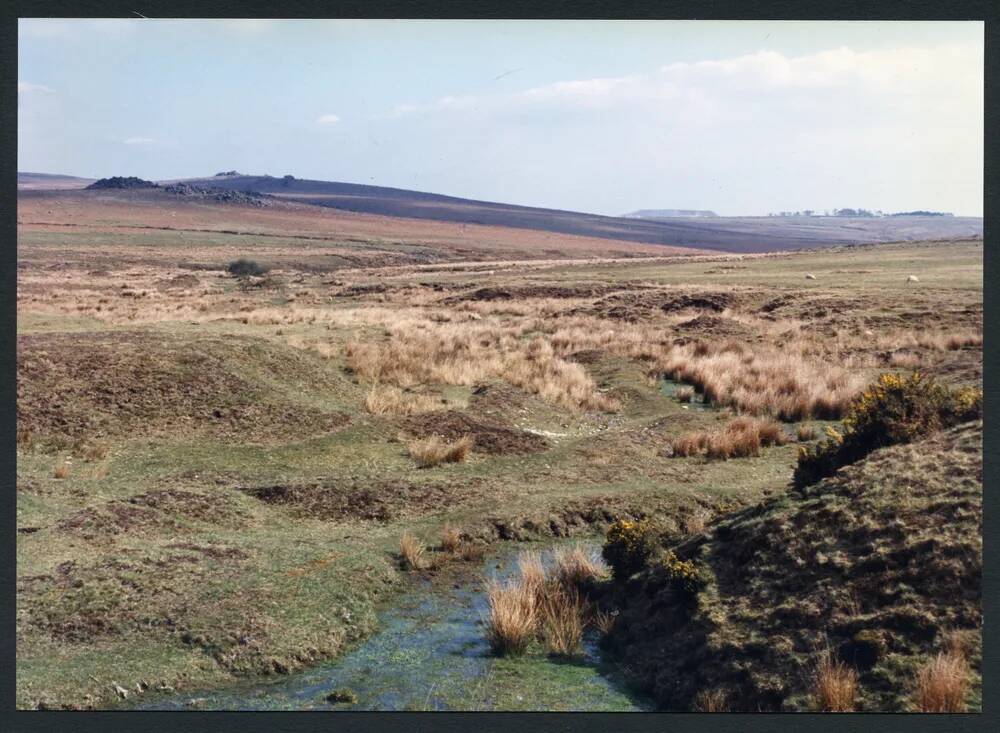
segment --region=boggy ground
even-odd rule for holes
[[[596,533],[617,517],[655,516],[666,526],[695,527],[786,491],[796,456],[795,423],[827,425],[859,388],[880,371],[920,367],[955,385],[981,381],[982,243],[923,243],[772,256],[639,259],[634,261],[515,261],[316,269],[296,266],[292,240],[269,275],[240,282],[221,271],[228,257],[255,256],[253,237],[236,238],[223,250],[191,251],[195,236],[163,230],[139,242],[120,232],[75,234],[27,227],[19,243],[18,338],[18,706],[106,707],[125,689],[132,700],[149,690],[215,687],[246,676],[280,674],[335,656],[376,627],[376,610],[401,584],[398,538],[406,530],[432,546],[446,523],[459,528],[467,544]],[[764,416],[784,411],[790,443],[731,460],[670,457],[673,440],[686,432],[721,429],[740,411]],[[411,444],[435,434],[446,440],[473,437],[465,459],[417,469]],[[715,402],[680,403],[660,377],[667,372],[699,385]]]

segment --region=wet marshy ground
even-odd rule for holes
[[[143,709],[267,710],[505,710],[625,711],[646,709],[644,703],[621,686],[611,669],[601,663],[595,635],[585,637],[583,655],[570,660],[552,658],[537,649],[518,659],[502,659],[492,656],[481,624],[489,609],[483,586],[483,577],[505,578],[516,571],[517,549],[510,549],[485,561],[479,571],[419,580],[380,615],[381,630],[334,662],[272,682],[234,687],[207,693],[192,693],[145,703]],[[336,690],[342,701],[327,699]]]

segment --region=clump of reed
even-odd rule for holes
[[[914,706],[919,712],[938,713],[957,713],[966,711],[965,699],[970,686],[970,671],[965,652],[957,636],[953,636],[948,641],[945,649],[926,662],[917,672],[914,694]]]
[[[404,531],[399,540],[399,548],[404,568],[411,570],[421,570],[426,568],[428,564],[425,554],[425,548],[422,542],[414,535],[408,531]]]
[[[607,572],[602,563],[579,546],[554,551],[552,565],[547,571],[540,555],[534,551],[519,554],[517,575],[503,583],[494,579],[487,581],[487,596],[490,603],[490,613],[486,620],[486,635],[495,653],[502,655],[523,655],[532,640],[539,639],[550,654],[561,656],[571,656],[579,653],[584,632],[588,625],[610,627],[612,616],[594,614],[579,587],[590,579],[604,576]]]
[[[858,672],[840,661],[834,659],[829,651],[822,655],[815,671],[813,691],[815,703],[818,709],[827,712],[849,712],[854,710],[858,684]]]

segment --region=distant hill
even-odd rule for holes
[[[816,217],[792,221],[776,217],[673,217],[666,219],[627,218],[472,200],[438,194],[359,184],[282,177],[227,174],[197,179],[184,179],[184,183],[266,193],[289,200],[349,211],[379,215],[518,228],[617,240],[734,252],[760,252],[821,247],[852,243],[939,239],[962,239],[982,236],[982,218],[904,217],[888,219],[854,219],[842,217]]]
[[[244,175],[232,170],[205,177],[156,182],[162,185],[181,184],[203,188],[270,195],[278,199],[362,214],[464,224],[474,224],[637,243],[738,253],[768,252],[877,242],[982,238],[983,218],[930,216],[859,217],[721,217],[704,215],[649,218],[612,217],[586,213],[488,202],[388,187],[272,176]],[[86,188],[94,180],[34,173],[18,173],[18,189],[26,190]]]
[[[715,217],[719,216],[714,211],[706,210],[672,209],[642,209],[630,213],[624,214],[622,218],[630,218],[651,219],[666,218]]]
[[[17,189],[34,190],[53,190],[85,188],[95,181],[91,178],[84,178],[65,175],[28,172],[17,172]]]

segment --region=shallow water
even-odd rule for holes
[[[520,659],[497,659],[490,655],[481,621],[489,609],[481,583],[484,576],[504,578],[516,571],[516,551],[509,551],[484,563],[481,574],[452,584],[422,580],[380,615],[380,631],[332,663],[284,677],[277,681],[240,686],[214,692],[192,693],[142,704],[142,709],[305,710],[538,710],[623,711],[648,709],[645,704],[622,688],[601,665],[595,638],[585,639],[585,653],[579,660],[563,661],[547,658],[539,651]],[[356,704],[326,702],[326,696],[335,689],[348,689],[357,696]]]

